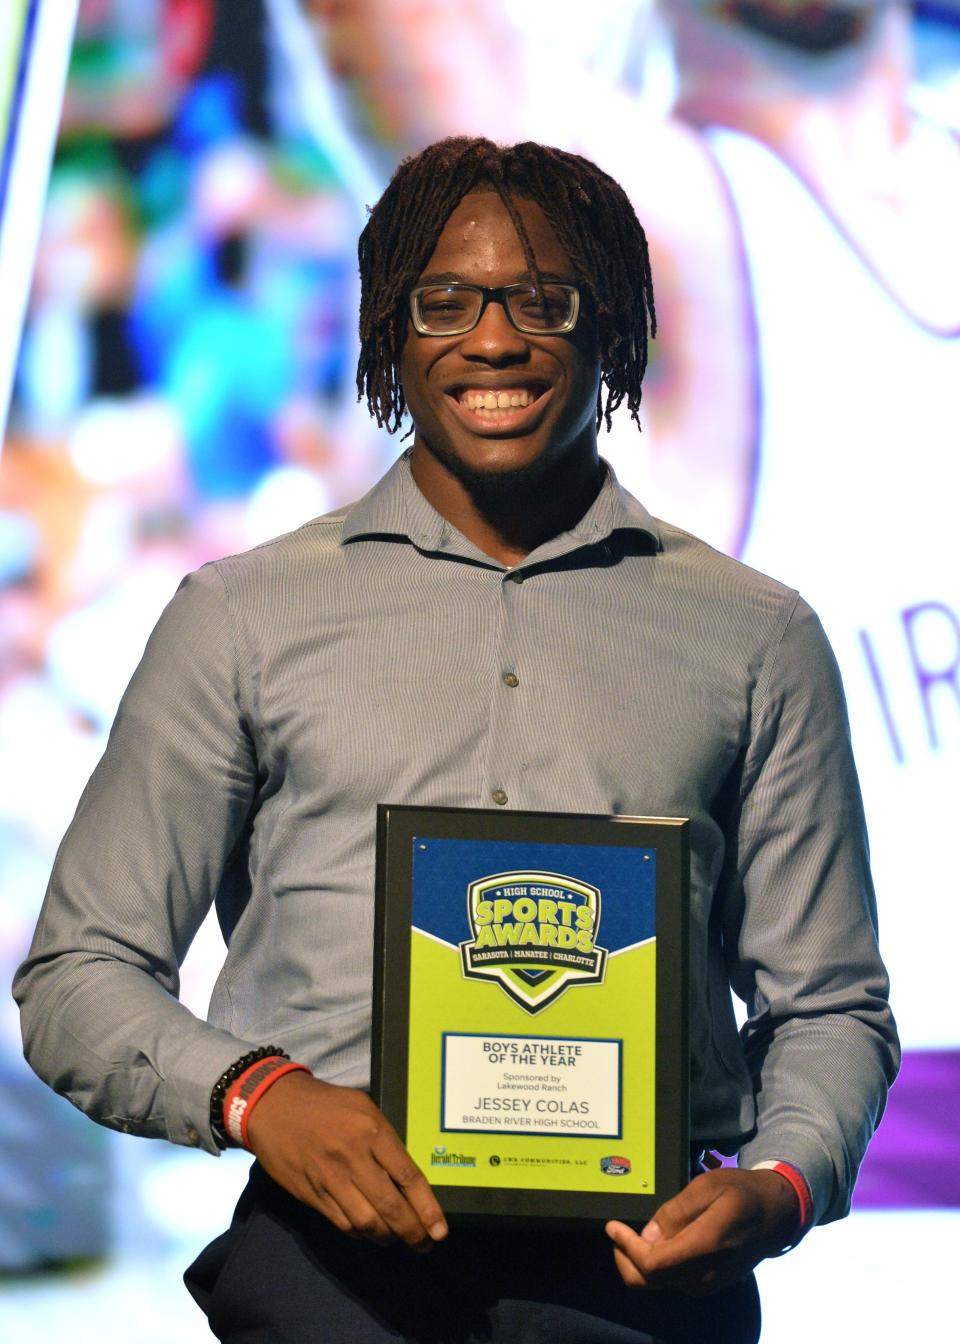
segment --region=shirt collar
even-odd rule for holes
[[[368,493],[345,512],[341,544],[366,537],[391,535],[407,537],[421,551],[455,553],[495,565],[494,561],[466,538],[435,510],[419,490],[410,471],[408,449]],[[617,530],[631,530],[646,533],[657,552],[663,548],[655,521],[643,505],[623,488],[610,465],[601,459],[606,473],[598,495],[580,521],[570,530],[548,540],[524,559],[524,564],[548,560],[582,546],[601,543]]]

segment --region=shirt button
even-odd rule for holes
[[[505,672],[502,676],[502,680],[508,687],[513,688],[517,687],[519,684],[519,677],[513,672]]]
[[[186,1134],[189,1144],[196,1146],[200,1141],[200,1137],[198,1131],[191,1125],[189,1125],[186,1130]]]
[[[507,794],[501,789],[492,790],[492,800],[499,806],[507,805],[508,799]]]
[[[508,579],[517,584],[521,584],[524,582],[525,576],[524,572],[520,570],[514,570],[507,575]]]

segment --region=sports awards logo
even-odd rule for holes
[[[522,1009],[534,1015],[552,1003],[571,986],[603,983],[608,950],[595,945],[601,917],[601,890],[582,881],[554,873],[534,871],[513,871],[485,877],[469,884],[467,895],[468,918],[473,937],[460,943],[463,973],[468,978],[494,980]]]

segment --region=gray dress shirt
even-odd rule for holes
[[[652,517],[609,476],[581,522],[506,570],[465,539],[424,500],[402,458],[361,502],[242,555],[208,565],[186,579],[156,627],[58,857],[33,944],[16,982],[28,1058],[41,1077],[96,1119],[115,1128],[217,1150],[209,1125],[209,1092],[222,1071],[254,1045],[277,1043],[329,1082],[365,1087],[369,1074],[375,804],[382,801],[691,818],[692,1130],[697,1143],[740,1150],[744,1164],[787,1159],[806,1176],[817,1220],[841,1216],[896,1065],[896,1039],[878,945],[863,818],[837,669],[817,619],[796,593]],[[205,1023],[177,1003],[178,965],[214,899],[228,950]],[[729,987],[749,1003],[749,1023],[738,1036]]]

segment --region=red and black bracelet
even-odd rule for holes
[[[276,1045],[268,1045],[249,1052],[234,1062],[220,1077],[211,1092],[210,1109],[210,1124],[214,1139],[221,1150],[227,1147],[233,1137],[225,1123],[225,1100],[233,1085],[239,1082],[252,1067],[269,1060],[289,1063],[289,1055]],[[292,1065],[287,1071],[294,1069],[305,1069],[305,1065]],[[281,1075],[271,1070],[274,1080]],[[249,1113],[249,1097],[244,1110]],[[241,1137],[236,1137],[236,1143],[244,1142]],[[256,1099],[266,1091],[265,1086]]]
[[[223,1127],[229,1140],[249,1150],[247,1130],[250,1115],[254,1107],[270,1087],[283,1076],[294,1071],[310,1072],[305,1065],[292,1061],[284,1055],[270,1055],[253,1063],[230,1084],[225,1095],[222,1108]]]

